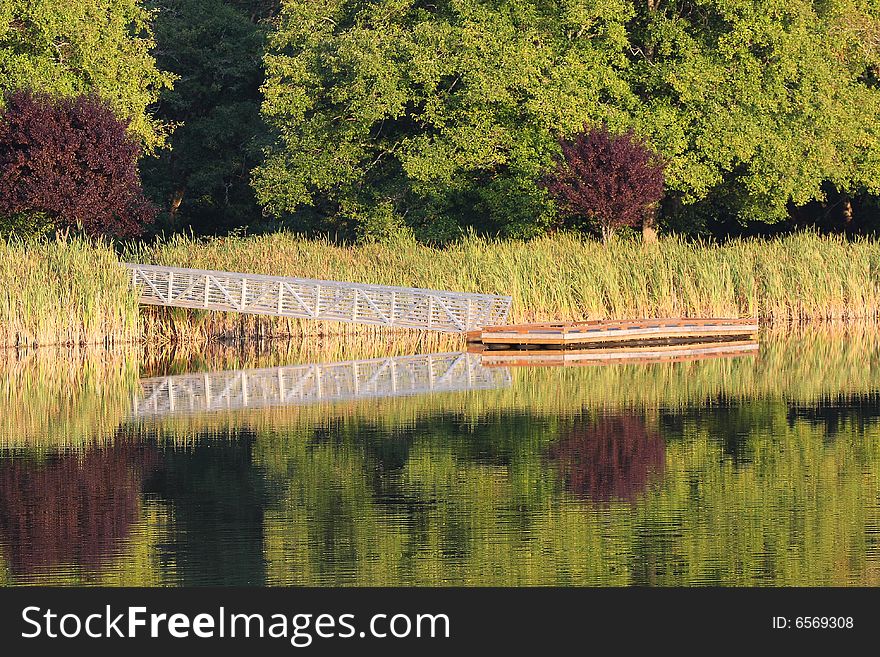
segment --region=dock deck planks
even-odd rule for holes
[[[710,359],[725,358],[758,354],[759,344],[753,340],[734,340],[721,342],[646,346],[631,345],[626,347],[575,349],[557,350],[541,349],[491,350],[482,345],[476,344],[470,345],[470,352],[479,354],[481,365],[485,367],[515,367],[560,366],[565,367],[632,363],[643,364],[685,362]]]
[[[581,345],[667,340],[704,340],[752,337],[758,332],[758,321],[754,318],[663,318],[636,320],[595,320],[572,322],[558,322],[486,327],[478,331],[468,332],[469,340],[487,345],[508,345],[512,347],[521,345],[566,347]]]

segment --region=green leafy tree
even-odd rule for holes
[[[303,215],[306,209],[333,230],[390,233],[415,229],[420,236],[442,240],[463,225],[510,235],[529,235],[548,225],[553,205],[537,183],[558,150],[557,135],[572,133],[591,120],[619,127],[626,123],[634,98],[617,71],[626,66],[627,39],[624,24],[633,14],[629,4],[620,0],[542,2],[537,0],[376,0],[370,3],[341,0],[284,0],[277,28],[268,41],[263,111],[276,137],[253,177],[258,199],[275,216]]]
[[[212,232],[261,220],[261,212],[249,183],[251,170],[262,159],[259,143],[265,130],[259,111],[261,99],[262,61],[267,19],[277,3],[257,0],[159,0],[156,4],[155,25],[159,66],[180,76],[174,88],[163,94],[156,110],[161,119],[177,126],[170,140],[171,148],[144,162],[145,182],[151,194],[162,209],[165,222],[170,227],[190,226],[201,232]]]
[[[632,62],[626,77],[643,102],[634,122],[667,159],[666,180],[673,206],[698,205],[714,213],[727,213],[742,220],[776,221],[787,217],[791,207],[823,199],[829,186],[846,194],[880,191],[880,94],[876,85],[880,51],[880,24],[877,3],[869,0],[687,0],[675,2],[650,0],[640,5],[630,30]]]
[[[58,96],[72,96],[96,94],[109,103],[117,116],[129,122],[131,132],[139,137],[146,150],[151,151],[163,144],[169,126],[151,116],[148,107],[157,100],[160,89],[170,86],[172,78],[158,69],[151,51],[153,40],[150,25],[151,14],[143,6],[141,0],[0,0],[0,96],[14,89],[25,88]]]
[[[414,227],[422,236],[445,236],[462,226],[526,236],[550,226],[553,208],[536,182],[551,163],[557,138],[605,121],[614,132],[632,128],[667,160],[667,196],[660,220],[679,224],[710,214],[770,223],[788,217],[793,208],[824,201],[829,193],[842,199],[846,216],[850,196],[880,192],[880,91],[880,10],[874,0],[694,0],[627,3],[613,0],[542,2],[535,0],[379,0],[364,2],[286,0],[267,55],[264,112],[276,136],[253,180],[259,201],[275,216],[312,214],[333,219],[329,227],[387,234]]]

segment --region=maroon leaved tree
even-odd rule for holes
[[[17,91],[5,96],[5,106],[0,112],[0,215],[40,214],[46,216],[57,229],[77,229],[91,236],[104,235],[123,237],[138,235],[155,217],[155,210],[143,193],[137,167],[140,148],[128,133],[126,123],[118,119],[108,105],[96,96],[57,99],[44,94]]]
[[[604,125],[581,133],[569,140],[560,140],[561,156],[555,167],[542,183],[557,202],[563,215],[573,218],[584,219],[597,224],[604,238],[608,237],[617,227],[642,225],[646,239],[654,239],[654,220],[657,206],[664,192],[664,162],[630,131],[621,135],[614,135]]]

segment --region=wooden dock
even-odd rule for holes
[[[740,340],[754,337],[759,330],[757,318],[701,318],[697,319],[681,318],[659,319],[627,320],[602,320],[544,323],[485,327],[481,329],[468,332],[468,341],[484,345],[489,349],[558,349],[595,346],[629,346],[634,343],[658,345]]]
[[[731,340],[726,341],[648,346],[639,344],[606,348],[596,347],[585,349],[522,349],[492,350],[481,344],[470,344],[468,350],[479,355],[481,365],[485,367],[539,367],[554,366],[569,367],[599,365],[673,363],[756,355],[760,349],[756,340]]]

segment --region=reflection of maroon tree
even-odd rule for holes
[[[567,490],[577,496],[599,501],[617,499],[632,501],[644,492],[652,475],[663,473],[665,461],[665,442],[658,432],[647,428],[643,418],[630,415],[609,415],[598,418],[595,422],[577,425],[562,436],[560,440],[551,447],[549,455],[556,464]]]
[[[10,565],[14,573],[30,573],[54,564],[73,563],[93,568],[114,553],[118,543],[129,535],[131,525],[139,518],[139,499],[143,480],[157,461],[155,449],[120,442],[113,446],[91,449],[83,454],[67,453],[36,461],[16,457],[0,459],[0,541],[6,544]]]

